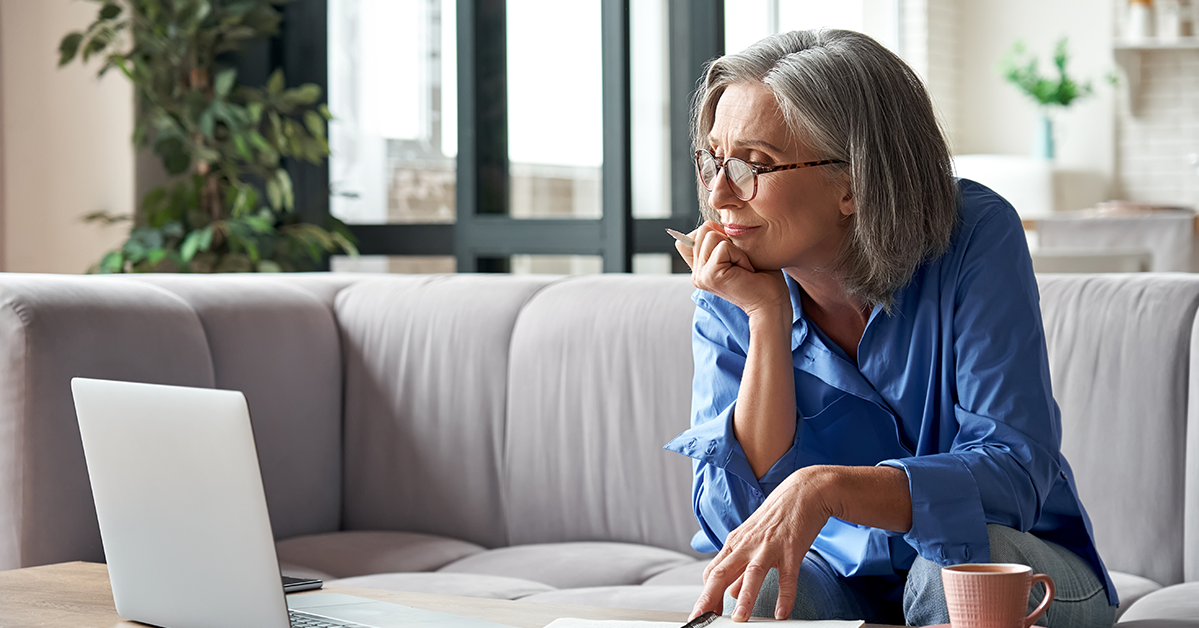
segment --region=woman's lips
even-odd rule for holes
[[[735,224],[725,224],[723,226],[726,234],[731,237],[737,237],[745,235],[758,227],[756,226],[751,226]]]

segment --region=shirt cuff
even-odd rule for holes
[[[903,469],[908,476],[912,507],[912,527],[902,538],[924,558],[945,566],[969,562],[989,562],[989,542],[980,494],[973,476],[963,461],[953,454],[935,454],[924,456],[882,461],[879,465]]]
[[[745,455],[733,433],[732,422],[735,403],[711,420],[684,431],[665,445],[664,449],[684,455],[721,469],[745,482],[756,490],[763,490],[752,470]]]

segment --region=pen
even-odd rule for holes
[[[683,625],[681,628],[703,628],[716,620],[720,615],[712,611],[708,611]],[[676,237],[682,236],[682,238],[687,237],[682,234],[678,234]]]
[[[694,240],[687,235],[672,229],[666,229],[667,233],[680,242],[689,247],[694,247]],[[689,624],[684,628],[702,628],[702,626],[692,626]]]

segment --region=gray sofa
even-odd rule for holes
[[[104,560],[70,397],[69,378],[81,376],[236,389],[248,396],[280,562],[288,573],[317,575],[335,584],[552,602],[688,611],[699,591],[704,559],[687,544],[697,527],[690,510],[690,461],[660,447],[688,425],[690,366],[690,278],[611,275],[576,277],[459,275],[427,276],[327,275],[90,277],[0,274],[0,570],[72,560]],[[1051,275],[1039,277],[1056,395],[1063,412],[1064,446],[1123,601],[1121,623],[1144,628],[1199,621],[1199,410],[1196,327],[1199,275]]]

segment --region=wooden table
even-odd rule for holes
[[[57,628],[110,627],[119,626],[136,627],[145,625],[123,620],[116,614],[106,565],[95,563],[74,562],[0,572],[0,628],[35,627]],[[686,622],[686,613],[542,604],[526,602],[337,587],[325,587],[324,591],[341,593],[419,608],[492,621],[520,628],[541,628],[558,617],[574,617],[588,619],[617,619]]]

